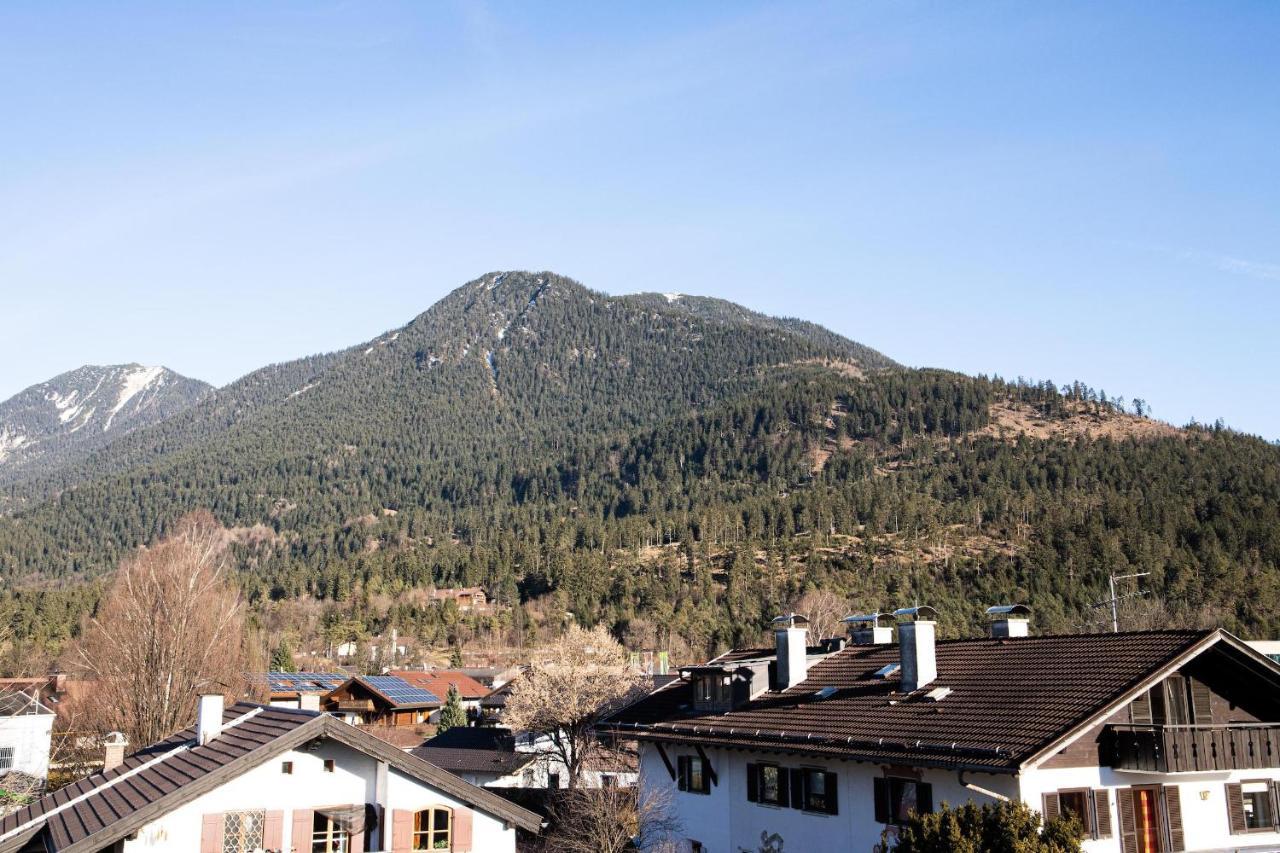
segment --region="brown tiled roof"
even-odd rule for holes
[[[428,743],[412,750],[411,754],[453,773],[469,773],[476,772],[508,775],[519,771],[536,760],[537,756],[531,753],[499,749],[434,747]]]
[[[410,684],[427,690],[446,700],[450,685],[455,687],[462,699],[480,699],[489,693],[489,689],[468,675],[457,670],[392,670],[390,674],[401,678]]]
[[[535,832],[540,825],[538,817],[385,743],[324,713],[238,703],[224,710],[224,729],[220,735],[202,746],[197,744],[194,726],[126,758],[120,767],[90,776],[63,788],[0,820],[0,853],[22,850],[28,842],[57,853],[88,853],[99,850],[147,823],[280,753],[318,737],[329,738],[376,757],[460,799]]]
[[[1215,632],[1201,631],[1153,631],[1132,633],[941,641],[936,646],[938,679],[912,694],[900,694],[900,676],[878,677],[877,671],[900,660],[898,645],[852,646],[811,664],[806,681],[784,692],[769,691],[727,713],[694,712],[690,683],[681,681],[662,688],[611,718],[610,725],[624,734],[649,739],[722,743],[726,745],[834,755],[872,761],[909,762],[922,765],[1012,770],[1089,719]],[[718,663],[760,657],[760,649],[718,657]],[[944,686],[952,691],[938,702],[923,694]],[[835,688],[828,698],[818,698],[818,690]]]

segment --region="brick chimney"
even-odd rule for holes
[[[809,621],[806,617],[793,613],[775,618],[772,622],[775,631],[776,653],[776,685],[778,690],[784,690],[803,681],[807,674],[807,628]]]
[[[901,689],[904,693],[912,692],[933,682],[937,676],[935,647],[936,625],[936,611],[928,606],[898,609],[893,615],[898,619],[898,636],[900,649]]]
[[[1026,637],[1029,632],[1029,621],[1031,614],[1031,609],[1022,604],[992,606],[985,612],[990,620],[989,627],[990,636],[994,638],[1003,638]]]
[[[854,645],[872,645],[887,644],[893,642],[893,628],[894,620],[892,614],[877,612],[853,615],[844,618],[842,622],[846,625],[850,643]]]
[[[108,734],[103,741],[103,772],[114,769],[122,764],[129,744],[125,735],[117,730]]]
[[[200,696],[197,722],[198,744],[203,745],[218,737],[222,733],[223,723],[224,699],[221,694],[207,694]]]

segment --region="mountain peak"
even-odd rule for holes
[[[85,365],[28,388],[0,404],[0,481],[37,460],[57,464],[80,456],[106,443],[117,435],[159,422],[197,402],[212,390],[208,384],[185,377],[165,367],[132,363],[113,365]]]

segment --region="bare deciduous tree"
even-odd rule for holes
[[[87,621],[78,653],[79,666],[94,683],[84,709],[88,721],[99,731],[121,731],[138,747],[154,743],[192,722],[199,694],[220,693],[238,697],[244,689],[243,605],[232,582],[225,532],[209,512],[197,512],[183,519],[169,537],[123,562],[95,617]]]
[[[641,850],[647,853],[675,853],[681,826],[671,807],[669,788],[641,789],[632,788],[580,788],[563,793],[551,807],[552,829],[545,843],[545,849],[559,853],[620,853],[627,850]]]
[[[505,706],[504,722],[514,730],[546,734],[546,753],[565,767],[570,788],[576,788],[588,760],[605,748],[596,735],[595,727],[603,718],[636,698],[646,682],[630,663],[628,653],[601,625],[589,631],[574,625],[550,650],[550,661],[532,664],[518,679]]]
[[[849,614],[847,602],[842,598],[829,590],[809,589],[791,605],[791,611],[809,618],[809,630],[811,638],[820,639],[839,636],[843,630],[842,619]]]

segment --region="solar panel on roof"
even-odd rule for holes
[[[396,704],[438,703],[442,701],[432,692],[412,685],[397,676],[366,676],[363,680]]]

